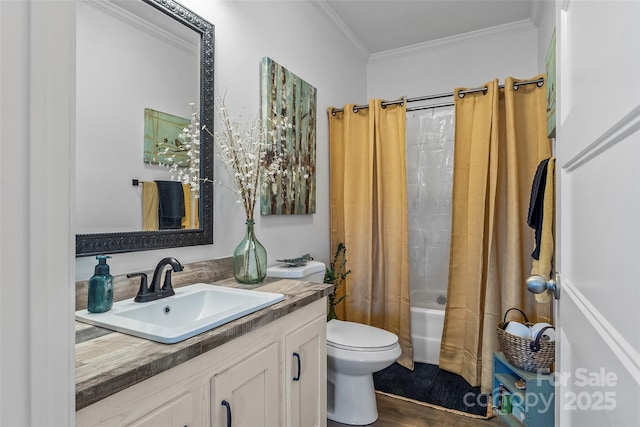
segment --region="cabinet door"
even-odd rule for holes
[[[280,427],[280,409],[278,362],[278,354],[279,348],[277,343],[274,343],[241,360],[233,366],[215,375],[211,381],[211,404],[212,422],[214,427],[223,427],[229,425],[236,427]],[[228,422],[230,417],[233,422]]]
[[[285,343],[285,378],[286,400],[286,427],[313,427],[326,426],[326,317],[322,316],[286,336]]]
[[[128,425],[128,427],[187,427],[195,426],[192,419],[193,409],[193,398],[191,392],[179,397],[175,400],[164,403],[158,409],[153,411],[140,419]]]

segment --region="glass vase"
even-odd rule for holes
[[[251,217],[246,219],[246,231],[243,239],[234,251],[233,258],[235,279],[242,283],[251,284],[255,284],[263,281],[266,276],[267,266],[267,254],[263,245],[257,240],[254,230],[254,221]]]

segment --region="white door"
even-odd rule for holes
[[[640,1],[600,0],[566,0],[557,2],[558,95],[557,138],[556,142],[558,203],[557,222],[558,244],[558,270],[560,274],[560,298],[557,303],[558,336],[556,366],[556,426],[635,427],[640,425]]]

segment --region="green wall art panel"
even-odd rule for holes
[[[276,181],[263,187],[261,193],[261,215],[314,214],[316,210],[316,141],[317,89],[268,57],[264,57],[261,62],[261,117],[267,140],[273,148],[284,160],[281,165],[281,172],[276,176]],[[281,122],[285,120],[292,125],[289,129],[280,126],[276,132],[270,132],[275,122]]]
[[[189,166],[188,148],[182,145],[182,134],[184,129],[190,126],[190,119],[176,116],[165,113],[148,108],[144,109],[144,163],[171,165],[175,164],[181,167]]]
[[[555,138],[556,128],[556,33],[554,29],[549,47],[546,56],[546,98],[547,102],[546,106],[547,128],[547,136],[550,138]]]

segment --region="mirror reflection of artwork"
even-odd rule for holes
[[[146,107],[144,111],[145,116],[144,129],[144,162],[154,164],[172,165],[174,164],[181,167],[189,166],[188,148],[183,145],[180,135],[184,129],[189,127],[190,123],[189,119],[172,115],[158,111]]]
[[[284,159],[281,172],[277,176],[275,182],[261,189],[261,215],[282,214],[314,214],[316,209],[316,105],[317,89],[268,57],[264,57],[262,63],[261,102],[262,122],[265,127],[267,142],[276,148]],[[283,123],[291,124],[291,127],[279,125]]]

